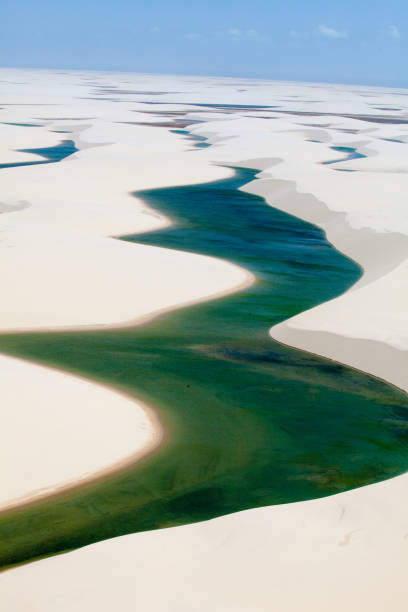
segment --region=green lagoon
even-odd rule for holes
[[[236,169],[233,178],[200,185],[158,189],[136,193],[151,207],[169,216],[175,224],[161,231],[127,237],[123,240],[211,255],[237,263],[256,274],[256,284],[233,295],[170,312],[142,326],[112,330],[7,334],[0,336],[0,351],[57,367],[124,390],[154,407],[168,435],[160,448],[134,466],[89,485],[0,515],[0,562],[4,566],[63,551],[122,534],[188,523],[254,507],[317,498],[388,478],[408,470],[408,399],[405,393],[377,379],[331,361],[280,345],[268,336],[268,329],[274,324],[345,292],[361,275],[357,265],[331,246],[320,229],[267,205],[263,199],[237,190],[256,176],[253,170]]]

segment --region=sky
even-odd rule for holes
[[[0,66],[11,67],[104,70],[180,74],[245,77],[408,87],[408,4],[407,0],[280,0],[149,0],[35,0],[3,0],[1,8],[0,37]]]

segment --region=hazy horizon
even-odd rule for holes
[[[0,43],[0,64],[6,68],[13,68],[105,71],[243,78],[396,87],[408,87],[408,77],[405,66],[407,39],[404,27],[408,16],[408,7],[400,0],[390,0],[385,6],[378,0],[373,0],[368,10],[349,0],[337,5],[330,5],[320,0],[313,0],[306,5],[300,0],[293,0],[286,4],[264,0],[255,0],[249,6],[247,2],[227,0],[221,3],[210,0],[204,5],[195,5],[179,0],[168,3],[163,0],[153,0],[149,6],[138,6],[128,0],[120,0],[113,5],[105,0],[73,0],[68,6],[46,0],[38,4],[23,0],[18,3],[6,0],[3,9]]]

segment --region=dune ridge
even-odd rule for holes
[[[153,76],[90,74],[98,107],[109,108],[104,98],[104,84],[131,79],[127,89],[171,91],[159,97],[168,111],[183,110],[194,117],[192,104],[205,103],[215,105],[200,108],[202,124],[190,129],[211,139],[213,147],[192,152],[199,165],[210,160],[228,164],[261,159],[259,180],[245,188],[264,195],[271,204],[319,224],[335,244],[362,264],[365,273],[361,282],[343,296],[309,311],[272,329],[270,333],[281,341],[337,359],[376,374],[406,389],[403,375],[406,352],[406,239],[408,232],[405,213],[406,173],[403,147],[408,135],[404,122],[408,116],[405,92],[375,88],[241,81],[242,92],[236,92],[236,81],[219,79],[180,79]],[[247,511],[188,526],[121,537],[6,572],[0,578],[1,597],[9,609],[48,612],[57,608],[62,611],[109,610],[119,603],[122,610],[134,610],[135,601],[148,612],[160,610],[204,610],[248,612],[276,609],[287,612],[304,609],[360,612],[363,608],[378,612],[391,608],[397,612],[405,610],[407,591],[404,571],[408,558],[406,539],[408,528],[404,503],[408,494],[408,476],[403,476],[324,499]],[[334,158],[328,144],[359,147],[368,157],[324,166],[320,163]],[[122,94],[109,91],[117,100],[146,111],[146,93]],[[279,109],[225,108],[226,99],[230,104],[283,105],[291,114],[279,113]],[[156,128],[157,138],[168,138],[166,128]],[[376,106],[402,109],[383,111],[379,118]],[[34,91],[42,81],[32,73]]]

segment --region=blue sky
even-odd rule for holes
[[[408,2],[404,0],[339,0],[335,2],[316,0],[246,0],[151,0],[147,2],[124,0],[109,1],[103,0],[3,0],[0,27],[0,66],[114,70],[224,76],[235,76],[400,86],[408,86]]]

